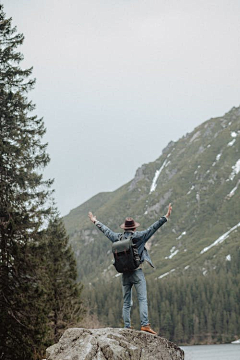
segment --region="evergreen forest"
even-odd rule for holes
[[[43,170],[50,161],[49,156],[46,151],[47,145],[43,141],[43,137],[46,131],[43,120],[35,114],[35,106],[28,98],[28,92],[33,89],[36,80],[31,78],[32,68],[23,69],[19,66],[24,56],[18,51],[24,40],[24,35],[17,33],[17,28],[12,26],[12,18],[7,18],[3,10],[3,5],[0,5],[0,324],[0,360],[35,360],[44,358],[46,347],[56,342],[66,328],[77,323],[82,317],[84,313],[81,299],[82,285],[76,282],[77,275],[75,258],[68,241],[68,237],[54,202],[52,185],[53,181],[43,179]]]

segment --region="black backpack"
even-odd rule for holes
[[[126,240],[126,238],[123,239],[123,234],[119,240],[113,243],[112,247],[112,251],[114,256],[115,261],[114,264],[113,264],[118,272],[121,273],[129,271],[133,271],[139,267],[140,263],[140,258],[136,244],[133,243],[133,235],[129,236]]]

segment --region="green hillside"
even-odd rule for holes
[[[206,121],[192,131],[175,142],[170,142],[158,159],[150,163],[142,165],[136,172],[134,179],[113,192],[100,193],[70,212],[64,219],[65,226],[77,258],[79,279],[85,283],[92,282],[101,279],[108,281],[115,277],[116,272],[112,264],[111,243],[94,226],[88,219],[87,214],[90,210],[104,223],[114,231],[121,231],[119,226],[124,220],[126,216],[131,216],[142,225],[139,230],[146,228],[166,212],[169,201],[173,206],[173,211],[170,219],[151,239],[148,244],[149,249],[155,268],[154,270],[147,267],[145,271],[149,279],[160,279],[166,276],[174,276],[187,273],[196,274],[207,273],[220,264],[230,260],[234,250],[239,245],[240,221],[240,211],[239,207],[240,191],[240,107],[232,109],[223,116]],[[208,249],[213,242],[217,244]]]

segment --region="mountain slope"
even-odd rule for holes
[[[240,221],[239,201],[240,197],[240,107],[232,109],[223,116],[206,121],[176,142],[170,142],[156,161],[144,165],[136,171],[134,179],[115,191],[107,193],[100,193],[72,211],[63,219],[72,245],[77,257],[79,279],[85,282],[93,281],[99,278],[109,280],[117,275],[112,265],[111,243],[94,226],[86,217],[89,210],[96,214],[98,219],[117,232],[122,230],[118,227],[124,220],[126,216],[133,216],[141,225],[140,230],[147,227],[166,212],[168,203],[172,202],[173,210],[170,220],[149,240],[148,247],[155,267],[154,271],[147,267],[145,271],[148,277],[159,279],[170,274],[182,274],[186,272],[199,273],[206,273],[223,262],[231,261],[231,254],[239,247]]]

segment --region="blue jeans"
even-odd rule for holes
[[[142,269],[140,269],[130,272],[123,273],[122,278],[123,300],[123,312],[122,312],[124,323],[124,328],[130,328],[131,325],[130,314],[132,304],[132,286],[134,285],[136,290],[139,303],[139,310],[140,314],[141,326],[145,326],[145,325],[149,324],[148,315],[147,292],[146,285],[146,281]]]

